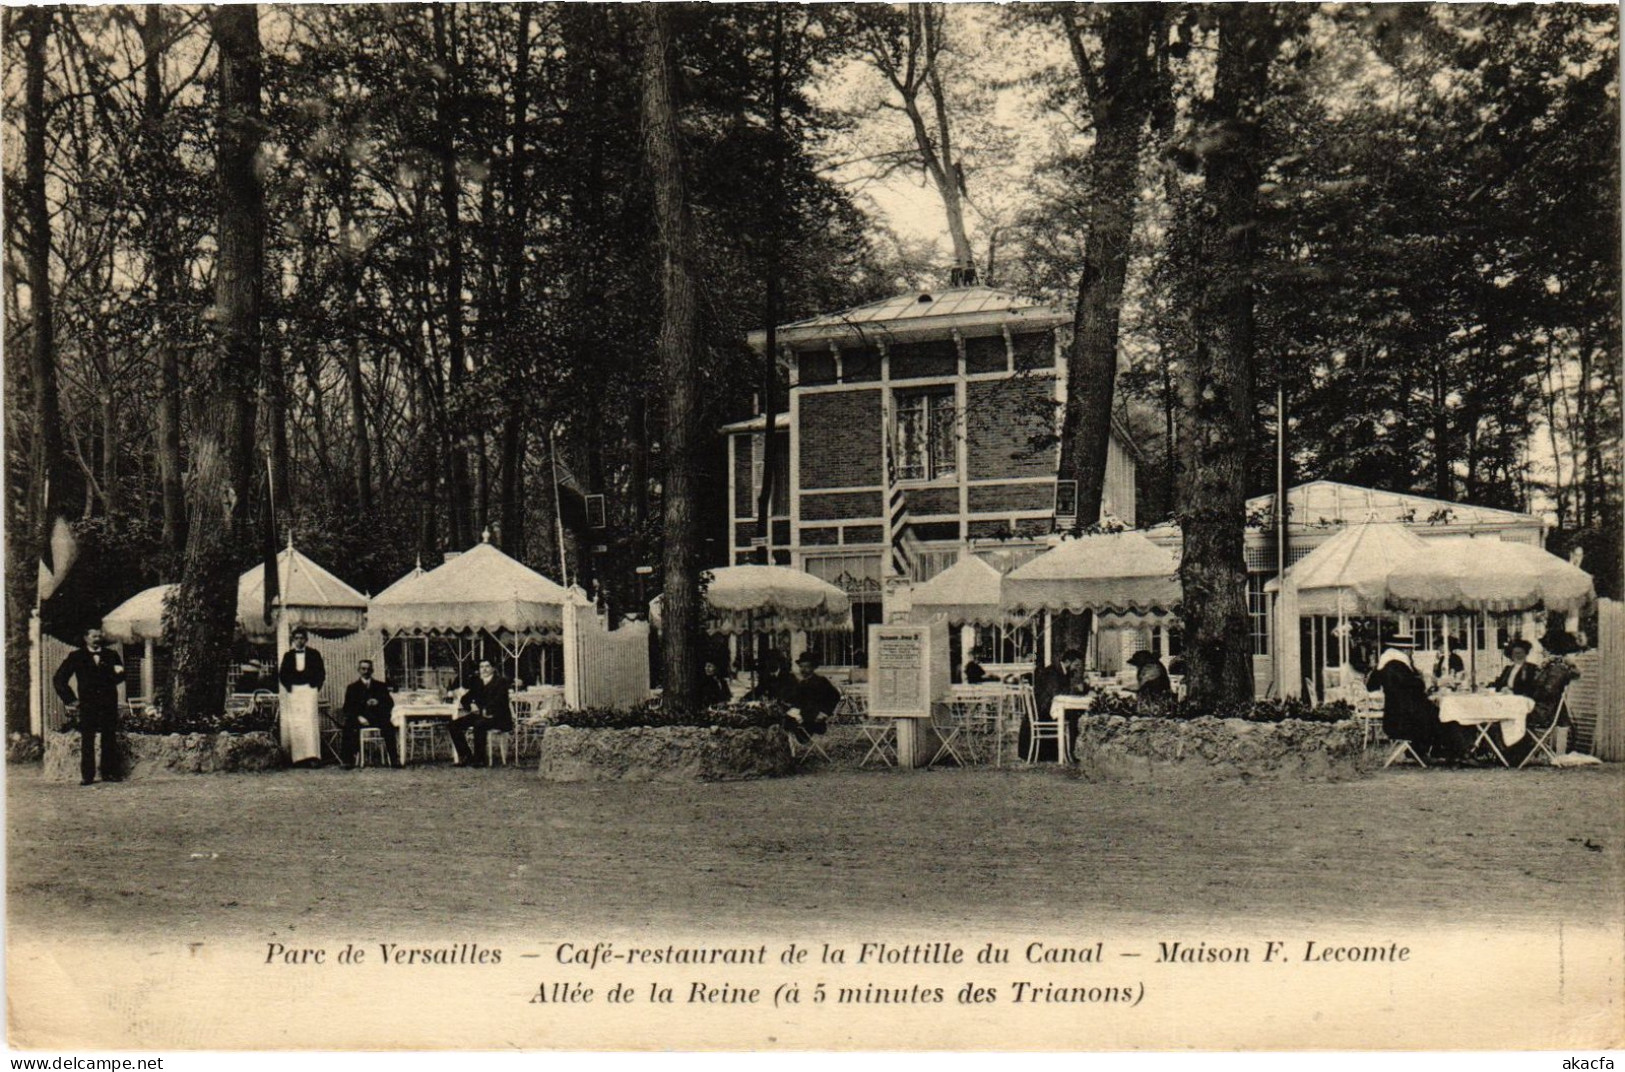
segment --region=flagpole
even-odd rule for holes
[[[554,428],[550,426],[549,431],[550,465],[555,503],[555,512],[556,532],[563,585],[568,588],[570,584],[566,555],[564,528],[562,522],[562,510],[558,479],[557,451]]]

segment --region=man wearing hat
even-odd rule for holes
[[[1505,690],[1521,696],[1535,698],[1539,668],[1527,661],[1533,646],[1527,641],[1518,637],[1509,642],[1504,649],[1504,654],[1510,664],[1503,668],[1490,687],[1497,691]]]
[[[1137,670],[1137,702],[1142,706],[1164,702],[1172,698],[1172,682],[1161,661],[1154,652],[1143,650],[1134,653],[1128,661]]]
[[[795,661],[792,679],[783,691],[782,700],[788,708],[786,715],[786,729],[804,740],[811,734],[824,734],[827,730],[827,719],[832,716],[841,699],[839,691],[832,683],[817,673],[818,659],[810,652],[803,652]]]
[[[325,665],[319,652],[308,647],[308,631],[300,625],[290,633],[290,648],[284,655],[279,667],[278,679],[282,689],[281,706],[281,732],[282,742],[293,763],[314,766],[321,762],[319,708],[319,692],[325,682]]]
[[[1424,680],[1413,664],[1414,637],[1407,632],[1396,632],[1390,635],[1377,661],[1377,667],[1367,679],[1367,690],[1381,689],[1384,696],[1383,730],[1390,740],[1408,740],[1424,758],[1430,754],[1438,758],[1458,758],[1461,752],[1460,744],[1440,721],[1437,706],[1428,696]]]

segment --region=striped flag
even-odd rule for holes
[[[889,393],[885,399],[885,426],[883,436],[883,453],[885,457],[886,494],[885,501],[886,531],[891,575],[909,579],[914,578],[914,564],[918,559],[919,544],[911,529],[906,492],[897,478],[898,467],[896,458],[898,429],[895,411]]]

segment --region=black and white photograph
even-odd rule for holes
[[[1609,1062],[1625,1045],[1625,483],[1622,465],[1619,7],[1600,3],[862,3],[75,4],[2,6],[6,1047],[19,1055],[323,1052],[562,1051],[1543,1052]]]

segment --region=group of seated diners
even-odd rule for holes
[[[1414,638],[1408,633],[1396,631],[1387,636],[1375,667],[1366,678],[1366,689],[1383,693],[1383,731],[1390,740],[1409,742],[1424,762],[1460,763],[1466,760],[1477,735],[1472,727],[1440,720],[1436,685],[1431,688],[1413,660]],[[1491,691],[1528,697],[1535,705],[1525,724],[1538,730],[1548,727],[1556,714],[1564,689],[1576,673],[1559,654],[1560,648],[1548,644],[1546,661],[1538,666],[1528,660],[1534,646],[1520,637],[1509,642],[1503,652],[1508,661],[1489,686]],[[1507,745],[1498,725],[1490,727],[1489,736],[1511,766],[1518,766],[1534,748],[1533,739],[1527,734],[1515,744]],[[1442,668],[1445,676],[1453,670],[1460,672],[1453,661]],[[1460,658],[1451,652],[1452,661]]]

